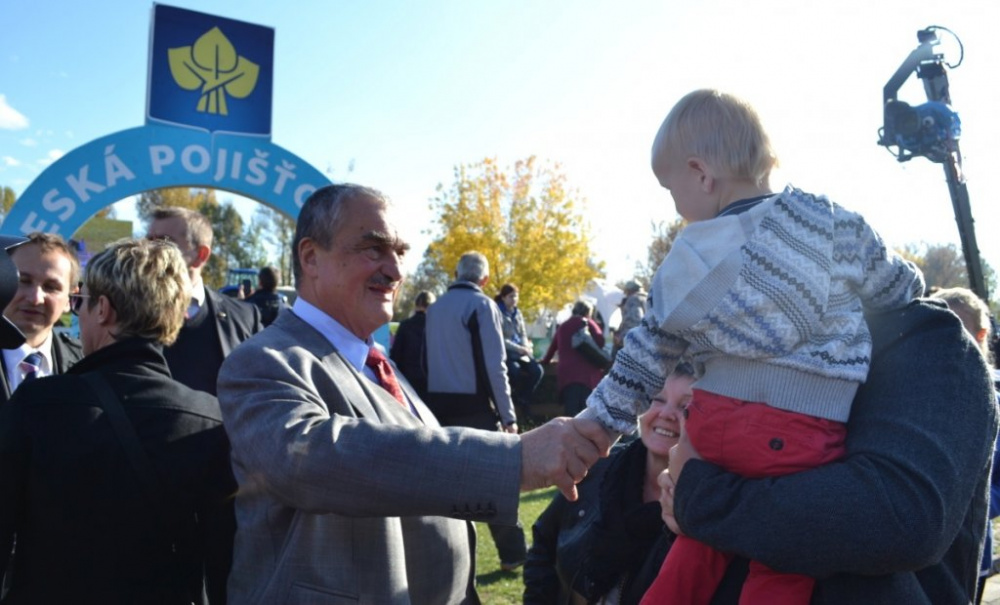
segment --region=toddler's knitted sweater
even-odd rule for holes
[[[691,224],[681,232],[653,279],[646,315],[638,328],[631,330],[611,370],[588,399],[588,414],[621,434],[634,431],[637,416],[644,411],[682,355],[694,362],[699,378],[695,387],[722,395],[841,422],[847,420],[857,387],[867,378],[872,340],[862,312],[899,308],[924,292],[923,276],[915,266],[891,251],[862,217],[827,200],[787,186],[785,190],[740,213]]]

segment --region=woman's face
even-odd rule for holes
[[[503,303],[508,309],[512,309],[516,307],[519,299],[518,292],[516,291],[512,291],[502,298]]]
[[[648,410],[640,418],[640,437],[649,452],[655,455],[665,457],[669,456],[670,448],[677,444],[680,432],[682,414],[690,401],[692,394],[691,388],[694,381],[692,376],[671,375],[666,381],[662,390],[654,397]]]

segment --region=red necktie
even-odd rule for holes
[[[403,392],[397,380],[391,365],[385,356],[377,349],[373,347],[369,349],[368,355],[365,362],[366,366],[372,369],[376,377],[384,389],[405,407],[409,409]]]

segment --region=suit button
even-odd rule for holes
[[[769,447],[773,450],[778,451],[782,449],[784,445],[782,440],[779,438],[772,438],[769,443]]]

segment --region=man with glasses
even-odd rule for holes
[[[0,403],[6,403],[12,394],[24,381],[46,376],[63,373],[83,356],[80,342],[63,332],[53,330],[63,314],[70,310],[69,296],[79,279],[80,266],[74,251],[59,235],[35,232],[27,236],[28,241],[12,250],[10,254],[19,272],[19,281],[16,293],[4,310],[3,315],[22,332],[27,341],[18,349],[3,349],[0,358],[3,368],[0,378],[3,384],[0,394]]]
[[[204,286],[202,272],[210,256],[213,236],[211,224],[205,216],[193,210],[177,207],[164,207],[154,211],[147,235],[149,239],[167,239],[177,245],[188,267],[192,286],[191,299],[186,321],[175,343],[164,351],[173,378],[191,388],[215,395],[217,375],[223,361],[236,346],[263,328],[259,311],[255,306],[224,296]]]

